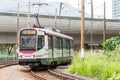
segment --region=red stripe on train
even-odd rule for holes
[[[31,54],[37,51],[33,50],[21,50],[20,52],[24,54]]]

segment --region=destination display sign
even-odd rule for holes
[[[36,34],[36,30],[28,29],[29,30],[25,30],[21,31],[21,34]]]

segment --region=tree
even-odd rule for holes
[[[5,54],[8,53],[6,54],[11,55],[12,51],[15,51],[16,48],[14,47],[16,47],[15,44],[2,44],[0,45],[0,49],[2,53],[3,54]]]
[[[106,40],[106,41],[102,43],[103,50],[110,51],[114,50],[118,50],[120,47],[120,37],[118,36],[114,37],[110,37],[112,38]]]

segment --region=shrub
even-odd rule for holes
[[[120,48],[120,37],[118,36],[114,37],[110,37],[112,38],[106,40],[106,41],[102,43],[103,50],[108,51],[110,51],[115,50]]]
[[[68,71],[69,73],[76,74],[89,77],[97,79],[96,78],[98,79],[96,80],[120,80],[120,61],[119,63],[120,58],[120,54],[118,54],[117,53],[120,53],[118,52],[120,51],[116,52],[118,51],[111,51],[110,53],[110,51],[105,53],[113,55],[111,54],[114,52],[116,53],[117,54],[116,55],[115,55],[110,58],[104,54],[98,53],[86,54],[84,61],[84,63],[81,63],[80,58],[80,56],[75,56],[73,60],[71,65],[69,66]]]
[[[13,60],[17,59],[15,55],[0,55],[0,60]]]

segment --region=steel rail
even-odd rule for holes
[[[48,70],[50,74],[59,78],[63,80],[76,80],[72,78],[67,76],[54,71],[50,69],[48,69]]]
[[[30,72],[32,76],[39,80],[48,80],[43,77],[37,74],[31,70],[31,72]]]
[[[16,60],[12,61],[14,60],[7,60],[5,61],[0,61],[0,69],[3,68],[14,65],[17,65],[18,63],[18,61]]]

